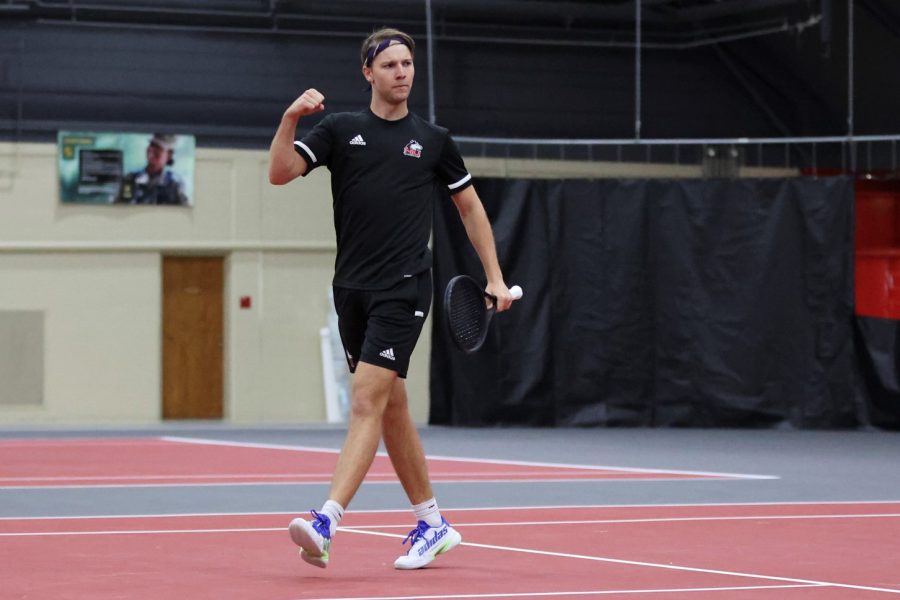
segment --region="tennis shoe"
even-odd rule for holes
[[[312,509],[313,521],[307,521],[301,518],[295,518],[289,525],[289,531],[292,541],[301,548],[299,552],[301,557],[305,562],[321,568],[327,567],[329,556],[329,549],[331,541],[330,518]]]
[[[411,531],[402,544],[410,542],[411,546],[407,553],[399,557],[394,564],[395,568],[404,570],[421,568],[429,564],[440,554],[447,552],[457,546],[461,541],[461,536],[442,516],[442,522],[440,526],[432,527],[423,521],[418,521],[416,528]]]

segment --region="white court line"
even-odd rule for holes
[[[803,506],[862,506],[879,504],[900,505],[900,500],[886,500],[842,501],[807,501],[761,502],[699,503],[618,504],[505,506],[485,507],[462,507],[444,508],[444,512],[495,511],[512,511],[594,509],[615,509],[626,508],[633,509],[656,508],[717,508],[740,507]],[[194,513],[150,513],[115,515],[74,515],[12,516],[0,517],[0,521],[20,520],[24,521],[33,520],[126,519],[141,519],[199,517],[223,517],[296,515],[298,512],[278,511],[266,512],[216,512]],[[409,507],[399,509],[353,509],[353,514],[381,514],[410,513]]]
[[[454,521],[453,526],[457,528],[482,527],[581,525],[602,524],[667,523],[674,522],[735,521],[843,519],[890,518],[900,518],[900,513],[866,514],[868,513],[843,515],[839,514],[821,515],[762,515],[723,517],[687,517],[628,519],[543,520],[539,521],[495,522],[464,522]],[[269,528],[221,528],[187,529],[119,530],[61,531],[33,532],[0,532],[0,537],[36,537],[78,535],[162,534],[169,533],[197,533],[283,531],[285,527]],[[339,531],[350,531],[361,533],[385,529],[409,529],[410,524],[372,524],[370,525],[352,525],[340,527]],[[21,518],[0,518],[8,521],[59,520],[65,519],[35,517]],[[281,515],[286,513],[244,513],[240,515],[226,515],[230,516],[262,516],[266,514]],[[85,519],[134,518],[136,517],[72,517],[68,519]],[[214,515],[167,515],[159,518],[168,518],[206,516],[212,517]]]
[[[204,474],[158,474],[138,475],[54,476],[0,477],[0,482],[67,481],[131,481],[163,479],[173,479],[177,480],[192,479],[233,479],[250,478],[273,479],[319,479],[326,478],[330,481],[332,472],[315,474],[305,473],[256,474],[252,473]],[[439,471],[430,471],[431,477],[458,476],[480,476],[543,475],[543,472],[502,471],[478,472],[456,472],[445,474]],[[366,477],[387,477],[396,478],[396,474],[392,472],[369,472]],[[586,477],[593,473],[584,473]]]
[[[478,548],[554,557],[576,559],[623,565],[648,567],[661,569],[776,581],[815,586],[823,586],[900,594],[900,589],[895,589],[802,579],[714,569],[619,559],[587,555],[467,542],[461,542],[461,545]],[[89,531],[55,532],[0,533],[0,537],[42,537],[65,536],[107,535],[150,535],[173,534],[224,533],[272,532],[283,532],[284,528],[224,528],[222,529],[146,530]],[[398,539],[404,539],[405,535],[364,530],[356,527],[340,527],[338,531]]]
[[[115,475],[75,476],[54,476],[0,477],[0,482],[67,481],[123,481],[161,479],[224,479],[233,478],[292,479],[302,479],[325,478],[329,482],[332,476],[331,472],[317,474],[303,473],[273,473],[265,474],[243,473],[208,474],[178,474]],[[446,477],[547,476],[546,471],[456,471],[449,473],[445,473],[439,470],[430,470],[430,478]],[[370,472],[365,476],[370,477],[390,477],[396,479],[396,475],[393,471],[385,472]],[[580,474],[586,477],[598,477],[595,471],[589,470]],[[578,481],[582,478],[575,478],[573,474],[567,474],[570,480]],[[507,481],[505,480],[487,480],[491,481]],[[593,482],[599,479],[588,479]]]
[[[634,561],[568,553],[554,552],[523,548],[466,542],[461,542],[460,545],[479,548],[555,557],[579,559],[606,563],[636,566],[643,566],[671,570],[711,574],[803,584],[809,584],[815,586],[824,586],[899,594],[900,589],[880,588],[876,587],[783,577],[740,572],[719,570],[640,561]],[[371,531],[359,530],[352,527],[345,527],[341,531],[395,538],[405,538],[401,535]]]
[[[821,587],[828,586],[814,584],[793,584],[789,585],[745,586],[693,588],[633,589],[580,591],[556,592],[520,592],[472,594],[398,596],[381,596],[303,599],[306,600],[439,600],[462,599],[522,597],[590,596],[595,595],[630,594],[645,594],[703,592],[746,591],[780,589]]]
[[[464,462],[472,461],[490,464],[549,467],[575,469],[588,469],[642,473],[657,473],[714,477],[750,479],[779,479],[779,476],[769,475],[745,474],[688,470],[672,470],[666,469],[629,467],[602,465],[585,465],[528,461],[520,461],[497,459],[475,459],[437,455],[428,455],[429,459]]]
[[[667,474],[746,479],[779,479],[779,476],[682,470],[653,469],[630,467],[574,464],[475,458],[453,457],[438,455],[427,455],[427,459],[461,462],[523,466],[568,469],[599,470],[644,473],[662,473]],[[287,445],[256,443],[181,437],[175,436],[163,436],[160,440],[190,444],[215,445],[252,448],[337,453],[341,451],[332,449]],[[378,451],[377,456],[388,457],[386,453]]]
[[[221,487],[253,486],[314,485],[328,485],[331,481],[330,477],[319,480],[305,481],[224,481],[211,483],[203,482],[169,483],[150,483],[82,484],[32,485],[0,485],[0,491],[9,490],[46,490],[79,489],[139,488]],[[545,483],[595,483],[599,484],[620,483],[629,483],[636,484],[666,482],[683,482],[688,480],[676,477],[672,478],[663,477],[630,479],[626,478],[593,478],[574,478],[498,479],[439,479],[432,477],[433,483],[454,484],[495,483],[500,484]],[[390,480],[365,480],[366,485],[399,485],[397,478]],[[695,479],[688,481],[699,481]]]
[[[180,480],[185,479],[218,479],[241,478],[262,478],[266,479],[285,478],[331,478],[331,473],[315,474],[295,474],[291,473],[279,474],[223,474],[217,475],[201,474],[193,475],[189,474],[183,475],[162,474],[154,475],[82,476],[50,476],[42,477],[38,476],[26,477],[0,477],[0,483],[8,482],[61,481],[132,481],[164,479]]]
[[[60,446],[71,447],[80,445],[109,447],[112,446],[133,446],[150,445],[159,446],[162,439],[157,436],[148,436],[137,438],[70,438],[48,439],[8,439],[4,440],[0,439],[0,450],[12,447],[33,447],[38,446],[55,447]]]
[[[287,527],[268,528],[219,528],[193,529],[117,530],[73,531],[45,532],[14,532],[0,533],[0,537],[44,537],[67,536],[142,535],[189,534],[228,533],[280,532],[285,532]],[[344,531],[344,528],[339,528],[339,531]]]
[[[453,522],[453,527],[488,527],[521,526],[569,525],[655,523],[725,521],[795,520],[838,519],[849,518],[853,519],[868,518],[900,518],[900,513],[863,513],[860,514],[794,515],[771,515],[696,517],[676,517],[613,519],[558,520],[548,521],[492,522]],[[407,529],[410,525],[354,525],[349,528],[363,530],[396,528]]]
[[[177,436],[162,436],[158,439],[164,441],[178,443],[203,445],[226,446],[244,448],[300,451],[335,454],[339,454],[341,450],[329,448],[275,444],[251,442],[244,442],[198,438],[193,438]],[[387,456],[386,453],[379,452],[378,455]]]

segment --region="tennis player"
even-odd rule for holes
[[[286,109],[270,148],[269,182],[283,185],[324,164],[330,170],[337,249],[333,289],[340,334],[353,379],[348,430],[333,476],[328,501],[307,520],[298,517],[289,524],[289,532],[304,561],[322,568],[327,567],[330,545],[340,520],[371,466],[381,438],[412,506],[418,524],[406,538],[411,547],[393,563],[396,569],[418,569],[458,545],[462,537],[442,516],[432,490],[421,441],[409,413],[404,380],[413,351],[430,308],[432,294],[431,253],[428,247],[437,185],[446,186],[482,264],[487,280],[486,291],[497,297],[497,311],[509,309],[512,298],[499,266],[491,226],[457,147],[445,129],[432,124],[409,111],[408,102],[414,79],[414,40],[396,29],[382,29],[368,36],[361,46],[362,74],[371,86],[371,102],[365,111],[328,114],[301,141],[294,141],[299,119],[325,110],[325,96],[315,89],[308,89]]]

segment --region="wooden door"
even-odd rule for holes
[[[223,397],[224,263],[221,257],[185,257],[163,257],[163,419],[221,419],[223,415]]]

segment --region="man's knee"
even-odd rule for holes
[[[397,374],[386,369],[361,362],[354,377],[351,399],[351,415],[358,418],[380,417],[384,414],[389,402]]]
[[[386,403],[380,399],[369,394],[359,393],[354,393],[351,402],[351,416],[354,418],[366,418],[379,417],[383,415],[385,411]]]

